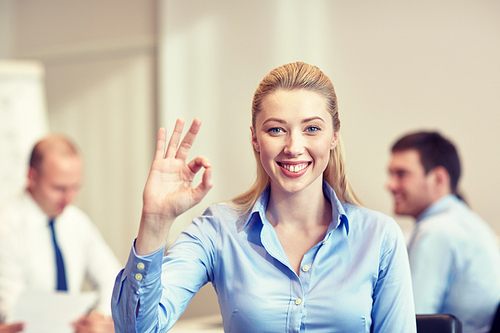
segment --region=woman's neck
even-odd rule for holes
[[[280,224],[297,229],[303,229],[314,228],[320,225],[329,225],[332,219],[331,204],[324,196],[321,183],[321,187],[315,184],[311,184],[311,188],[307,188],[297,193],[291,193],[275,190],[271,187],[271,191],[268,205],[266,211],[266,217],[275,228]]]
[[[290,193],[273,189],[271,184],[271,193],[266,211],[266,217],[275,229],[278,238],[293,270],[300,275],[300,268],[303,257],[310,249],[323,240],[325,236],[332,218],[332,214],[331,205],[324,196],[322,189],[318,184],[312,184],[311,188],[307,188],[297,193]]]

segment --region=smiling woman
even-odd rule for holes
[[[264,79],[255,92],[252,111],[252,142],[258,166],[258,177],[250,190],[233,200],[211,206],[186,229],[163,257],[165,243],[172,224],[178,216],[201,201],[212,186],[212,166],[207,158],[199,156],[187,163],[187,156],[202,123],[196,118],[181,142],[184,120],[178,119],[167,146],[165,129],[159,130],[156,154],[143,194],[143,211],[138,235],[125,268],[120,273],[116,281],[112,305],[116,330],[120,332],[167,331],[173,326],[195,293],[209,281],[217,292],[225,332],[396,332],[415,332],[415,318],[408,260],[403,235],[395,221],[385,215],[361,207],[347,180],[339,132],[340,128],[336,96],[331,81],[317,67],[302,63],[291,63],[273,70]],[[204,168],[201,184],[193,187],[193,177]]]

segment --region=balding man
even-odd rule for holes
[[[89,280],[94,288],[99,291],[100,297],[99,303],[94,311],[81,318],[74,324],[76,332],[113,332],[113,325],[110,316],[110,304],[114,278],[121,267],[116,258],[86,214],[71,204],[78,195],[82,180],[82,160],[75,146],[66,138],[61,136],[51,135],[38,142],[32,151],[26,192],[0,213],[0,316],[8,319],[21,293],[35,291],[51,292],[60,291],[72,293],[80,292],[85,279]]]

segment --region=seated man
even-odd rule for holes
[[[89,280],[94,288],[99,291],[100,299],[94,311],[79,319],[74,325],[77,332],[91,332],[95,329],[105,332],[113,332],[113,326],[110,314],[111,295],[115,276],[121,267],[111,250],[106,244],[97,229],[83,212],[71,204],[75,200],[80,188],[82,176],[82,161],[74,145],[64,137],[52,135],[43,139],[35,145],[31,155],[26,192],[0,213],[0,318],[9,318],[21,293],[33,291],[66,291],[71,293],[80,292],[85,279]]]
[[[498,238],[488,224],[468,207],[457,194],[457,186],[461,171],[459,157],[453,144],[436,132],[420,132],[405,136],[397,141],[392,148],[392,156],[389,166],[389,178],[387,186],[394,196],[396,214],[413,216],[416,220],[416,225],[408,245],[408,249],[413,286],[416,314],[432,314],[443,313],[455,315],[463,322],[463,332],[488,332],[500,299],[500,251]]]

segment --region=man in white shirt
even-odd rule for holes
[[[88,280],[99,293],[100,299],[94,310],[83,316],[73,324],[77,333],[98,332],[114,332],[113,323],[110,314],[110,304],[114,279],[120,268],[118,261],[86,214],[71,204],[79,192],[82,179],[82,161],[74,145],[66,137],[52,135],[43,139],[35,145],[31,156],[27,189],[25,193],[0,213],[0,316],[8,319],[19,297],[23,292],[40,291],[45,292],[66,291],[70,293],[80,293],[84,281]]]
[[[455,147],[451,142],[436,132],[418,132],[404,136],[393,145],[387,185],[394,197],[396,214],[413,216],[416,220],[415,228],[408,245],[416,314],[425,314],[448,313],[456,316],[462,321],[464,333],[473,332],[489,332],[494,315],[500,301],[500,248],[497,236],[488,224],[468,207],[456,192],[461,170],[459,158]]]

